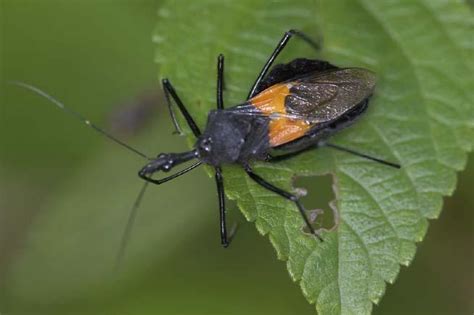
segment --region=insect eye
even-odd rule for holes
[[[208,152],[212,151],[211,150],[211,145],[212,143],[211,138],[204,138],[200,143],[200,147],[203,151]]]
[[[170,160],[168,163],[163,165],[162,168],[162,169],[164,172],[168,172],[170,169],[171,171],[171,169],[173,165]]]

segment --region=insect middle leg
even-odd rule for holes
[[[285,33],[268,59],[259,74],[248,94],[247,99],[249,99],[255,96],[257,88],[262,80],[263,80],[268,71],[277,57],[283,50],[292,36],[296,36],[303,40],[315,49],[319,50],[321,46],[304,33],[296,30],[290,30]]]
[[[221,167],[215,167],[215,179],[217,188],[219,204],[220,235],[221,239],[221,243],[223,247],[228,247],[230,244],[231,238],[228,234],[227,230],[226,211],[225,199],[223,179],[222,171]],[[217,59],[217,86],[216,99],[217,109],[220,110],[224,109],[223,93],[224,81],[224,57],[221,53]]]
[[[192,131],[195,136],[197,137],[201,135],[200,129],[199,128],[181,100],[177,94],[174,88],[168,79],[163,79],[162,84],[165,95],[167,102],[169,112],[174,126],[178,134],[183,134],[179,126],[175,115],[172,109],[172,103],[170,97],[172,98],[185,118],[186,121],[189,127]]]
[[[295,203],[306,225],[311,233],[316,236],[319,240],[323,241],[321,237],[316,233],[309,220],[306,214],[306,211],[296,195],[290,193],[273,185],[255,173],[253,171],[249,166],[245,166],[245,170],[251,179],[261,186]]]
[[[224,191],[222,171],[220,167],[216,167],[215,177],[217,188],[219,204],[219,215],[220,229],[221,245],[224,247],[228,247],[230,244],[230,239],[227,234],[226,213],[225,198]]]
[[[216,97],[217,109],[224,109],[223,97],[224,79],[224,56],[223,54],[219,54],[217,64],[217,93]]]

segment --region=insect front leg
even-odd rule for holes
[[[258,184],[266,189],[275,193],[295,203],[302,217],[310,232],[314,235],[321,241],[323,241],[322,239],[316,232],[312,226],[307,216],[305,209],[299,200],[297,196],[279,188],[271,184],[255,173],[252,170],[249,165],[245,166],[245,170],[249,177],[253,180]]]
[[[180,128],[175,115],[172,109],[172,103],[170,97],[172,98],[185,118],[186,121],[189,127],[192,131],[195,136],[198,137],[201,135],[200,129],[199,128],[181,100],[177,94],[174,88],[171,83],[168,79],[163,79],[162,84],[166,99],[170,115],[177,133],[182,134],[181,128]]]
[[[257,77],[257,78],[253,85],[248,94],[247,99],[249,99],[256,95],[256,91],[260,83],[263,79],[277,57],[283,50],[292,36],[296,36],[306,42],[315,49],[318,50],[320,49],[320,45],[304,33],[300,31],[294,30],[290,30],[285,33],[268,59]]]
[[[154,184],[159,185],[182,175],[192,170],[203,163],[199,161],[169,176],[161,179],[152,179],[152,174],[159,172],[168,172],[174,167],[178,165],[186,162],[196,158],[197,154],[196,150],[180,153],[162,153],[158,155],[155,159],[150,159],[148,163],[138,172],[138,176],[143,179],[149,182]]]
[[[199,166],[203,163],[197,162],[182,170],[169,176],[159,179],[154,179],[150,176],[145,173],[141,171],[138,174],[139,177],[148,182],[152,183],[156,185],[160,185],[173,179],[185,174],[190,171]]]

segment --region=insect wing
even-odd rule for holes
[[[286,99],[285,104],[287,115],[298,117],[304,119],[313,124],[318,123],[332,121],[359,104],[372,95],[375,85],[375,74],[365,69],[355,68],[345,68],[321,73],[305,77],[295,81],[289,89],[289,94]]]
[[[245,104],[229,109],[238,114],[244,115],[263,116],[269,118],[269,134],[270,146],[275,147],[293,141],[303,136],[318,124],[333,121],[365,100],[372,94],[375,84],[375,75],[368,70],[357,68],[347,68],[345,69],[336,69],[320,72],[316,72],[288,81],[276,84],[266,89],[251,99]]]
[[[271,86],[257,95],[246,103],[230,109],[237,114],[245,115],[266,116],[273,119],[284,118],[295,120],[302,120],[308,123],[313,124],[334,120],[369,97],[373,92],[375,85],[375,74],[369,70],[358,68],[345,68],[313,73],[305,76]]]

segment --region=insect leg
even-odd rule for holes
[[[199,128],[190,114],[187,110],[184,104],[179,97],[168,79],[163,79],[162,82],[163,88],[165,92],[165,96],[169,99],[169,95],[174,100],[181,112],[185,118],[188,125],[192,131],[195,136],[197,137],[201,135],[200,129]],[[180,128],[179,128],[174,114],[171,109],[171,102],[168,102],[169,109],[173,120],[173,123],[178,132],[180,132]]]
[[[215,167],[215,177],[217,188],[219,203],[220,225],[220,231],[221,243],[224,248],[229,247],[231,239],[229,238],[227,233],[226,214],[225,198],[222,171],[220,167]]]
[[[400,164],[395,163],[384,160],[361,153],[354,150],[337,145],[329,143],[322,143],[324,144],[320,144],[320,146],[325,146],[344,152],[358,156],[375,162],[380,163],[384,165],[399,169],[401,168]]]
[[[266,160],[268,162],[274,163],[283,161],[294,157],[302,153],[316,148],[316,146],[310,146],[312,147],[305,148],[301,150],[284,154],[273,156],[274,155],[269,155]]]
[[[217,72],[217,109],[224,109],[223,96],[223,90],[224,80],[223,76],[224,70],[224,58],[223,54],[218,55]]]
[[[321,143],[304,148],[300,150],[280,155],[275,156],[271,156],[271,155],[267,158],[267,162],[275,163],[289,159],[298,155],[304,152],[321,147],[325,146],[334,149],[351,154],[382,164],[388,166],[398,169],[402,167],[398,164],[381,159],[362,153],[358,152],[354,150],[337,145],[331,143],[323,142],[319,142]]]
[[[247,99],[249,99],[255,96],[257,88],[260,83],[267,73],[274,61],[281,52],[285,47],[291,37],[294,35],[300,38],[317,50],[319,50],[320,46],[308,36],[302,32],[295,30],[288,30],[284,35],[277,45],[273,52],[266,62],[253,85],[248,94]]]
[[[231,240],[231,236],[229,236],[227,232],[226,211],[224,189],[222,171],[221,167],[215,167],[215,177],[217,188],[219,203],[220,225],[220,231],[221,243],[224,248],[229,247]],[[216,94],[217,102],[217,109],[224,109],[223,95],[224,81],[224,55],[220,53],[218,57],[217,68],[217,96]]]
[[[167,79],[163,79],[162,82],[162,86],[167,104],[168,109],[175,131],[174,130],[173,134],[183,135],[182,129],[180,127],[175,114],[172,108],[172,103],[170,98],[170,94],[168,90],[165,86],[165,80]]]
[[[154,184],[159,185],[178,177],[185,174],[190,171],[199,166],[203,163],[199,161],[200,162],[195,163],[184,169],[176,173],[164,178],[160,179],[152,179],[152,178],[141,171],[138,174],[138,176],[146,181]]]
[[[315,235],[318,239],[322,241],[322,238],[316,233],[309,220],[306,214],[306,211],[301,203],[298,199],[298,197],[269,183],[261,177],[255,173],[253,171],[249,166],[245,166],[245,170],[251,179],[261,186],[295,203],[304,221],[311,233]]]

